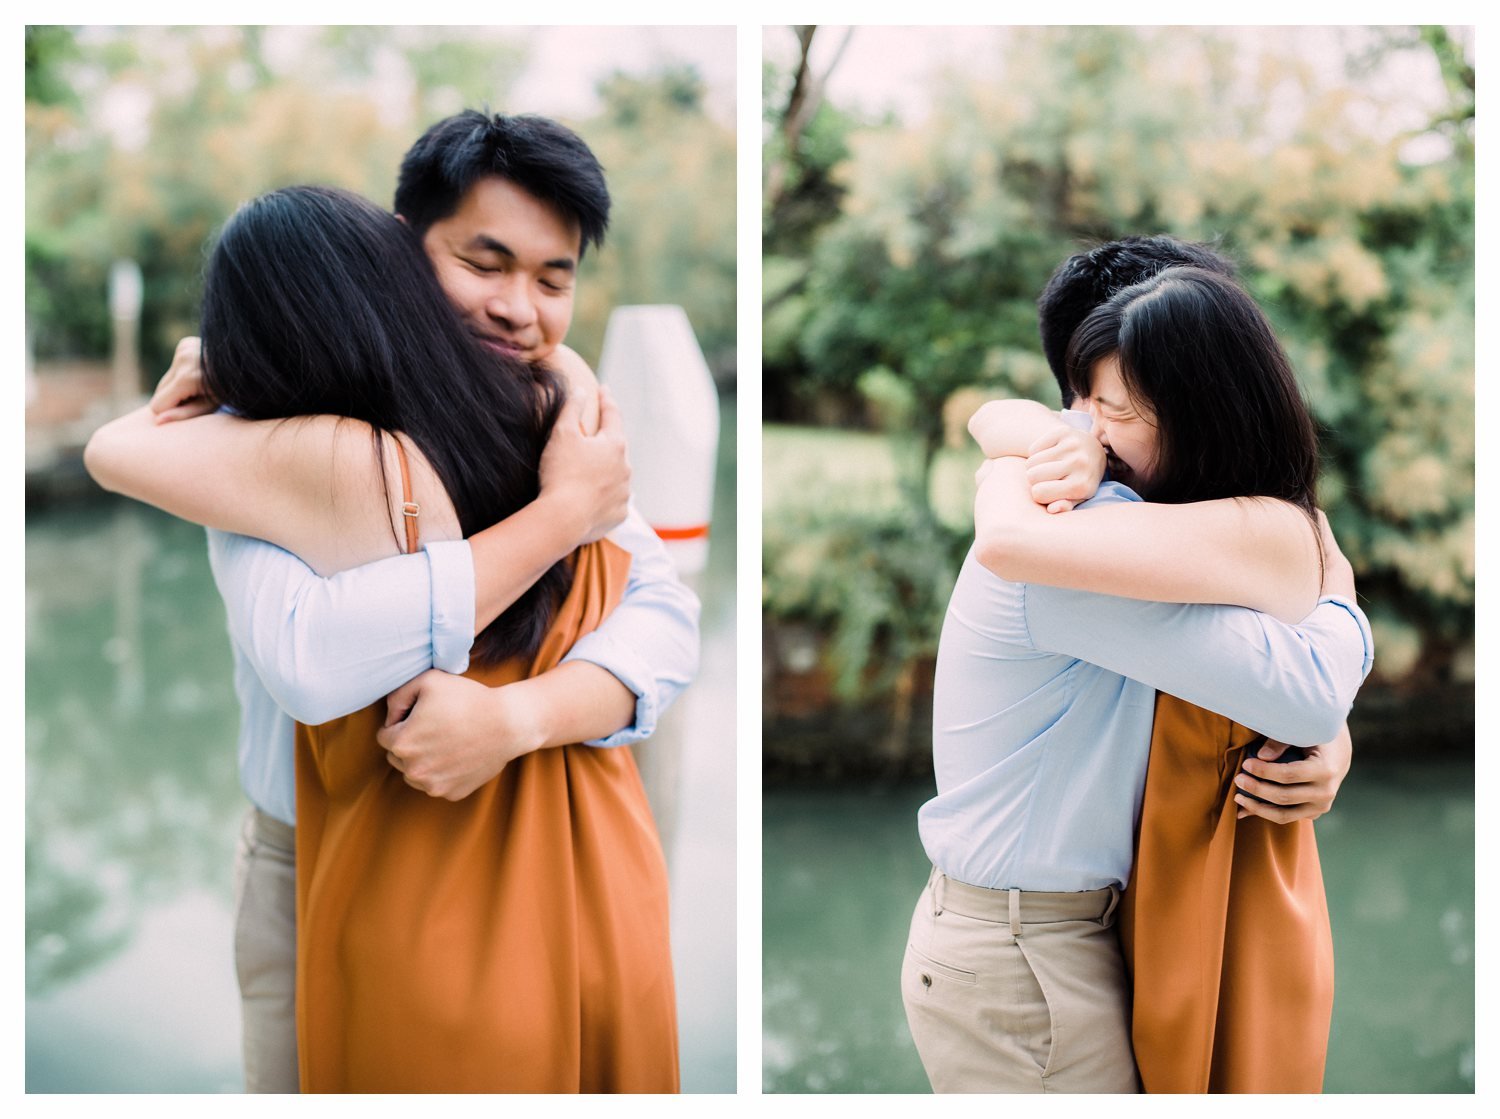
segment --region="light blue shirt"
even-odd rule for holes
[[[458,674],[466,670],[475,633],[475,585],[472,553],[467,541],[431,542],[419,553],[394,557],[324,578],[294,555],[265,541],[209,529],[210,565],[225,605],[234,653],[234,680],[242,711],[238,751],[241,783],[249,799],[264,812],[288,824],[295,824],[294,721],[316,725],[366,707],[431,667]],[[595,631],[580,638],[563,660],[585,660],[609,671],[637,696],[633,724],[590,745],[608,747],[639,741],[653,733],[658,718],[697,673],[699,600],[679,579],[659,539],[632,506],[628,519],[609,536],[633,556],[623,600]]]
[[[1157,691],[1167,692],[1290,745],[1326,743],[1336,735],[1372,662],[1373,643],[1367,619],[1351,601],[1327,597],[1296,627],[1240,607],[1154,603],[1002,580],[980,565],[972,548],[958,577],[942,630],[935,674],[933,752],[938,794],[918,811],[921,840],[934,866],[956,880],[989,888],[1079,892],[1127,883],[1143,787]],[[1097,496],[1069,515],[1086,515],[1089,507],[1140,499],[1118,483],[1104,483]]]

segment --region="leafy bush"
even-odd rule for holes
[[[930,520],[903,506],[883,511],[796,511],[768,520],[764,534],[763,611],[767,617],[784,622],[803,622],[824,638],[824,664],[832,671],[835,694],[847,702],[880,698],[912,664],[935,655],[942,618],[971,534]]]

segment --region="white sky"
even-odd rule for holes
[[[527,45],[527,65],[504,106],[494,105],[495,110],[538,113],[574,120],[590,117],[600,108],[595,86],[612,72],[642,73],[675,63],[692,64],[705,84],[705,107],[713,118],[729,129],[735,127],[735,29],[731,27],[653,26],[606,27],[578,26],[511,27],[452,28],[454,34],[496,41],[520,41]],[[144,88],[129,82],[116,82],[105,91],[99,112],[120,145],[128,149],[147,142],[151,97]],[[391,123],[398,123],[408,110],[411,76],[394,48],[375,55],[375,79],[365,91],[382,103]],[[266,29],[265,56],[277,70],[295,71],[299,57],[321,30],[310,25],[279,25]],[[172,50],[176,42],[151,29],[87,28],[82,34],[101,38],[126,34],[142,42],[156,41],[157,49]]]
[[[905,122],[919,122],[929,109],[934,75],[946,68],[999,76],[1002,49],[1014,29],[989,26],[857,26],[828,83],[828,97],[833,103],[875,117],[889,110]],[[1240,38],[1248,49],[1260,46],[1295,52],[1313,64],[1320,77],[1329,84],[1345,84],[1344,59],[1361,44],[1367,30],[1360,27],[1308,26],[1219,28],[1219,33]],[[1418,51],[1391,57],[1375,89],[1401,91],[1404,111],[1388,120],[1388,128],[1406,129],[1424,124],[1430,111],[1443,103],[1445,95],[1435,63]],[[764,28],[764,56],[784,67],[796,64],[798,49],[792,29],[783,26]],[[847,27],[819,26],[813,45],[813,66],[821,72],[834,59]]]
[[[642,71],[673,62],[692,62],[708,88],[708,110],[720,123],[734,127],[735,60],[735,27],[565,27],[518,29],[516,35],[531,42],[531,66],[513,90],[517,104],[538,105],[537,110],[574,118],[588,116],[599,107],[593,91],[595,83],[613,70]]]

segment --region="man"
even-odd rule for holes
[[[1353,601],[1352,575],[1330,545],[1320,606],[1307,614],[1318,580],[1305,518],[1280,503],[1145,507],[1122,532],[1119,506],[1140,500],[1115,479],[1095,489],[1108,447],[1144,486],[1154,477],[1167,489],[1212,451],[1207,431],[1248,429],[1250,412],[1231,412],[1233,394],[1205,391],[1199,405],[1203,426],[1125,393],[1119,374],[1126,328],[1109,319],[1098,331],[1069,335],[1120,359],[1082,359],[1093,375],[1089,404],[1098,438],[1072,430],[1039,404],[1017,401],[986,405],[969,425],[988,457],[1008,457],[985,472],[976,507],[976,543],[955,585],[940,641],[934,690],[934,761],[939,793],[918,814],[922,841],[936,869],[915,911],[902,982],[909,1022],[934,1088],[940,1091],[1137,1091],[1128,993],[1113,925],[1121,887],[1132,881],[1134,825],[1147,783],[1163,768],[1151,738],[1155,691],[1183,696],[1291,742],[1317,743],[1337,728],[1370,664],[1370,630]],[[1208,353],[1194,369],[1223,385],[1245,374],[1228,354],[1238,354],[1235,316],[1192,299],[1185,285],[1170,292],[1132,293],[1151,314],[1175,324],[1161,356]],[[1241,599],[1243,569],[1223,528],[1263,521],[1268,548],[1279,534],[1287,574]],[[1287,492],[1310,493],[1313,434],[1289,381],[1265,376],[1279,394],[1264,412],[1297,433],[1304,454],[1286,459]],[[1089,449],[1086,491],[1061,491],[1054,448]],[[1234,772],[1252,732],[1221,735],[1202,769]],[[1203,573],[1151,581],[1172,547],[1199,558]],[[1224,476],[1230,492],[1251,492],[1261,466],[1241,456]],[[1203,587],[1173,603],[1242,602],[1266,611],[1149,601],[1181,590],[1184,578]],[[1256,313],[1244,293],[1218,279],[1206,285],[1238,310]],[[1040,508],[1062,498],[1088,502],[1098,512],[1054,516]],[[1199,899],[1196,875],[1164,875],[1163,888]],[[1205,934],[1174,919],[1163,942],[1197,943]],[[1076,301],[1074,326],[1115,288]],[[1256,354],[1270,362],[1279,351],[1266,331]],[[1211,819],[1214,806],[1182,816],[1185,828]],[[1137,985],[1136,1006],[1159,996],[1150,983]],[[1201,971],[1188,967],[1182,985],[1196,986]],[[1202,350],[1183,350],[1182,337],[1197,337]],[[1281,978],[1270,970],[1259,981],[1274,988]]]
[[[1245,728],[1164,693],[1155,704],[1150,760],[1130,884],[1120,913],[1121,938],[1136,990],[1131,1036],[1143,1085],[1147,1092],[1320,1092],[1331,1016],[1333,958],[1331,933],[1311,821],[1330,809],[1353,753],[1347,723],[1333,742],[1299,751],[1255,739]],[[1113,294],[1173,266],[1192,266],[1234,278],[1234,264],[1206,247],[1159,236],[1125,238],[1073,256],[1056,270],[1038,301],[1043,348],[1068,405],[1073,397],[1063,369],[1068,341],[1085,317]],[[1220,759],[1244,759],[1215,780]],[[1236,810],[1228,807],[1230,773]]]
[[[537,747],[572,740],[580,724],[615,728],[589,744],[603,748],[641,740],[696,671],[698,603],[676,578],[663,548],[636,512],[626,513],[628,473],[617,412],[601,389],[598,432],[589,434],[577,385],[587,369],[561,345],[571,321],[578,264],[607,229],[609,200],[601,168],[582,140],[555,121],[466,111],[430,127],[403,159],[396,195],[397,216],[414,230],[453,304],[485,343],[529,362],[551,364],[569,380],[570,399],[543,456],[538,500],[466,542],[428,544],[418,555],[400,556],[324,579],[292,555],[264,542],[210,530],[210,556],[234,637],[236,686],[242,706],[240,777],[252,804],[237,858],[236,966],[241,984],[247,1090],[297,1091],[294,1009],[295,930],[293,720],[318,724],[390,695],[388,720],[378,740],[408,783],[432,795],[458,800],[497,774],[504,760],[498,745]],[[580,640],[559,667],[526,684],[490,689],[462,677],[473,637],[558,559],[608,531],[633,557],[624,599],[598,630]],[[188,483],[144,470],[126,432],[112,443],[104,430],[90,446],[89,467],[105,485],[178,513],[175,489]],[[187,339],[150,404],[159,421],[189,420],[214,406],[201,399],[197,345]]]
[[[1066,376],[1065,355],[1069,339],[1086,316],[1115,292],[1146,279],[1171,266],[1199,267],[1234,279],[1236,271],[1233,262],[1205,246],[1161,235],[1122,238],[1069,258],[1053,273],[1038,300],[1038,324],[1044,354],[1059,386],[1065,409],[1072,406],[1074,394]],[[1281,823],[1317,818],[1330,809],[1353,757],[1347,728],[1331,743],[1287,754],[1281,745],[1267,745],[1245,762],[1243,775],[1237,780],[1236,801],[1242,813]]]

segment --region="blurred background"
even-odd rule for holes
[[[237,723],[229,646],[201,529],[97,490],[81,471],[80,448],[97,425],[139,404],[167,366],[178,338],[195,333],[201,271],[215,231],[242,200],[290,182],[322,182],[356,190],[388,207],[401,154],[429,123],[466,107],[553,115],[580,133],[604,164],[615,206],[606,247],[584,259],[570,344],[596,364],[611,308],[632,303],[684,306],[716,384],[720,421],[711,551],[695,585],[704,601],[702,671],[663,727],[683,742],[674,819],[662,825],[673,881],[673,927],[685,1091],[734,1091],[734,812],[735,173],[733,28],[26,27],[26,1085],[29,1092],[240,1090],[239,1003],[232,965],[232,850],[244,804],[234,764]]]
[[[1474,1088],[1474,37],[1472,28],[766,28],[763,43],[764,727],[763,1086],[766,1091],[927,1091],[906,1025],[897,983],[910,913],[929,869],[916,833],[916,808],[932,795],[930,688],[937,637],[959,564],[972,538],[972,474],[980,459],[962,425],[990,395],[1061,402],[1037,340],[1035,299],[1052,270],[1072,252],[1118,236],[1161,232],[1220,245],[1277,327],[1322,429],[1321,503],[1350,562],[1377,640],[1377,661],[1350,718],[1356,758],[1333,811],[1317,824],[1336,943],[1338,982],[1326,1085],[1329,1092],[1471,1092]]]

